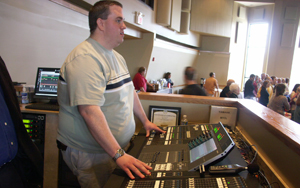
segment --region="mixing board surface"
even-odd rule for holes
[[[133,146],[129,153],[152,167],[151,175],[143,179],[136,177],[136,180],[130,180],[125,173],[120,169],[116,169],[108,181],[105,187],[148,188],[171,188],[176,187],[181,188],[214,187],[236,187],[237,185],[241,187],[247,187],[244,179],[249,176],[247,172],[242,172],[238,175],[232,176],[224,175],[212,175],[208,173],[208,169],[211,164],[215,165],[232,164],[232,160],[241,165],[246,165],[237,149],[233,141],[222,124],[208,124],[164,127],[166,134],[152,132],[148,138],[145,137],[145,132],[141,131],[139,135],[134,138],[133,142]],[[229,161],[224,159],[227,155],[231,155]]]

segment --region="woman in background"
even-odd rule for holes
[[[164,78],[165,78],[167,82],[167,86],[170,82],[171,87],[172,87],[174,83],[173,82],[171,79],[171,74],[172,73],[169,72],[165,73]]]
[[[260,77],[257,75],[256,75],[254,80],[253,83],[254,88],[255,92],[255,93],[257,96],[258,88],[262,87],[260,85]]]
[[[270,82],[267,80],[265,80],[262,85],[260,93],[259,102],[261,104],[267,107],[267,106],[269,102],[269,94],[267,90],[267,89],[269,86]]]
[[[282,115],[284,115],[284,112],[289,110],[290,108],[290,106],[287,97],[286,98],[283,94],[285,91],[285,87],[287,87],[283,84],[277,84],[276,87],[275,96],[271,98],[271,99],[268,105],[266,106],[269,108]]]

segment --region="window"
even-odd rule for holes
[[[260,76],[263,70],[264,60],[265,56],[266,44],[268,33],[268,24],[264,23],[258,23],[254,24],[250,24],[248,32],[248,41],[246,51],[246,58],[244,78],[244,82],[246,82],[252,73],[253,74],[258,75]]]

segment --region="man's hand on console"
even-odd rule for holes
[[[154,130],[161,133],[166,133],[166,131],[162,130],[153,123],[149,121],[147,121],[144,125],[144,127],[146,131],[146,137],[149,137],[150,135],[150,131]]]
[[[141,178],[145,178],[145,175],[143,174],[149,175],[151,174],[149,170],[153,169],[152,168],[141,161],[125,153],[125,154],[117,159],[116,162],[119,167],[126,172],[126,173],[131,179],[135,179],[134,174],[133,176],[132,172]]]

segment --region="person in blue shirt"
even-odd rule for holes
[[[168,85],[170,83],[171,88],[174,84],[174,83],[171,79],[171,74],[172,73],[169,72],[165,73],[164,77],[166,80]]]
[[[33,188],[42,186],[43,170],[43,159],[41,154],[30,138],[25,128],[22,120],[22,116],[14,87],[13,86],[12,81],[5,64],[0,56],[0,188]]]

